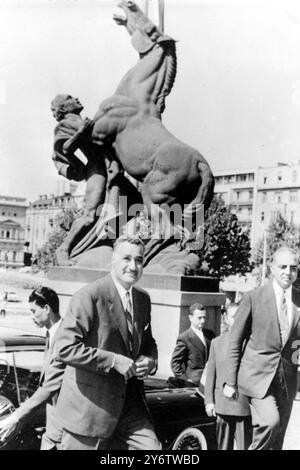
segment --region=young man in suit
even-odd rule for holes
[[[86,286],[80,290],[72,297],[58,341],[58,359],[67,364],[56,409],[56,415],[63,428],[61,450],[78,450],[129,449],[156,450],[161,448],[153,428],[146,403],[143,388],[143,380],[149,373],[155,373],[157,366],[157,347],[151,331],[151,305],[149,295],[141,289],[134,286],[142,274],[144,247],[143,243],[139,238],[121,237],[116,241],[113,252],[111,274]]]
[[[227,311],[225,315],[225,323],[228,330],[218,337],[212,340],[209,356],[206,368],[205,395],[206,413],[210,416],[216,416],[216,434],[218,445],[218,450],[234,450],[234,439],[236,442],[237,450],[244,450],[248,448],[252,440],[252,431],[250,411],[248,399],[244,395],[240,394],[238,400],[234,401],[223,396],[223,385],[225,381],[226,368],[227,364],[227,351],[229,335],[230,330],[233,324],[238,304],[232,304],[227,307]]]
[[[271,268],[273,279],[264,286],[245,294],[241,303],[230,335],[227,354],[228,368],[224,390],[225,398],[236,399],[238,391],[249,396],[253,428],[253,440],[250,448],[257,450],[278,450],[282,449],[283,442],[297,388],[297,380],[298,358],[297,349],[300,336],[300,293],[292,286],[297,277],[299,258],[297,251],[287,247],[282,247],[274,253]],[[247,345],[242,353],[244,340]]]
[[[215,335],[212,331],[204,328],[206,317],[206,311],[204,306],[198,302],[190,306],[190,313],[189,317],[191,326],[178,337],[171,361],[171,368],[173,373],[176,378],[188,381],[198,386],[202,374],[206,363],[208,359],[210,344]]]
[[[26,420],[42,405],[46,405],[46,430],[42,437],[41,450],[56,450],[56,447],[61,438],[61,431],[54,419],[54,411],[65,367],[64,364],[56,362],[50,365],[59,329],[61,325],[61,318],[59,312],[59,299],[55,291],[47,287],[40,287],[32,292],[29,297],[29,304],[33,320],[36,325],[41,328],[46,327],[46,346],[43,366],[41,374],[39,387],[33,395],[27,400],[11,415],[0,423],[0,439],[4,441],[12,434],[19,429]]]

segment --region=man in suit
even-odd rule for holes
[[[152,425],[143,390],[143,379],[150,373],[155,373],[157,366],[157,347],[151,331],[151,305],[149,295],[141,289],[132,286],[140,279],[142,273],[144,246],[140,238],[128,237],[121,237],[115,243],[110,274],[86,286],[77,292],[71,300],[58,341],[58,359],[67,364],[56,409],[58,419],[63,428],[61,450],[144,449],[159,449],[160,445]]]
[[[206,317],[206,311],[204,306],[198,302],[190,306],[190,314],[189,316],[191,327],[179,335],[171,360],[171,368],[175,378],[189,381],[198,386],[202,374],[209,355],[210,341],[216,336],[212,331],[204,328]]]
[[[218,445],[218,450],[234,450],[234,438],[236,442],[237,450],[244,450],[248,448],[252,440],[252,432],[249,403],[246,396],[239,394],[238,400],[234,401],[230,400],[223,395],[223,385],[225,381],[225,376],[227,361],[227,352],[229,332],[233,324],[237,308],[237,304],[232,304],[227,307],[224,321],[227,329],[222,335],[212,340],[209,356],[206,368],[205,395],[206,413],[210,416],[216,416],[216,433]]]
[[[59,299],[55,291],[47,287],[40,287],[32,292],[29,297],[29,303],[34,323],[41,328],[46,327],[46,344],[45,355],[40,380],[39,387],[29,399],[22,403],[20,407],[11,415],[0,423],[0,438],[3,442],[11,435],[15,433],[32,414],[41,406],[46,404],[46,430],[42,437],[41,450],[55,450],[57,445],[61,438],[61,431],[54,419],[54,411],[65,367],[64,364],[54,361],[50,364],[53,353],[56,340],[61,323],[61,318],[59,312]]]
[[[297,381],[298,357],[296,349],[298,344],[297,340],[300,336],[300,293],[292,286],[297,277],[299,257],[296,251],[287,247],[282,247],[274,253],[271,268],[273,279],[264,286],[245,294],[238,311],[236,320],[231,331],[228,347],[228,370],[223,394],[230,399],[235,399],[239,391],[249,396],[253,428],[253,440],[250,448],[255,450],[282,449],[283,442],[297,388]],[[242,352],[244,340],[247,344]]]

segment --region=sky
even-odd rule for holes
[[[178,72],[172,92],[167,99],[162,121],[176,137],[198,149],[208,161],[213,171],[244,169],[275,165],[278,161],[297,162],[300,156],[300,2],[291,0],[165,0],[165,32],[177,40]],[[112,22],[112,16],[118,9],[114,0],[0,0],[0,194],[26,197],[30,201],[37,199],[39,195],[55,193],[59,177],[51,160],[54,120],[50,112],[50,102],[57,93],[69,93],[80,98],[85,107],[82,115],[92,118],[102,100],[112,95],[124,73],[137,62],[137,55],[130,43],[126,30]],[[148,0],[154,10],[156,0]]]

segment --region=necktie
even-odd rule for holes
[[[285,295],[285,291],[282,291],[282,294],[280,299],[279,310],[279,319],[282,344],[286,344],[285,343],[288,337],[289,329],[288,312],[287,308],[287,304]]]
[[[129,349],[132,354],[133,346],[133,310],[129,292],[127,291],[125,296],[126,300],[126,307],[125,312],[127,324],[128,331],[128,335]]]
[[[50,335],[48,330],[46,331],[45,340],[45,355],[49,349],[50,343]]]

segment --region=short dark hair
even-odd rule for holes
[[[47,305],[52,309],[53,313],[59,316],[59,299],[57,293],[52,289],[48,287],[42,286],[32,291],[32,292],[29,297],[29,302],[35,302],[38,306],[42,308],[46,305]]]
[[[134,245],[140,246],[143,248],[143,252],[145,249],[145,245],[143,241],[139,236],[133,235],[123,235],[117,239],[114,245],[113,249],[114,253],[118,247],[123,243],[127,242]]]
[[[190,315],[193,315],[194,311],[197,310],[206,311],[206,307],[202,304],[198,303],[193,303],[195,304],[192,304],[189,308]]]

